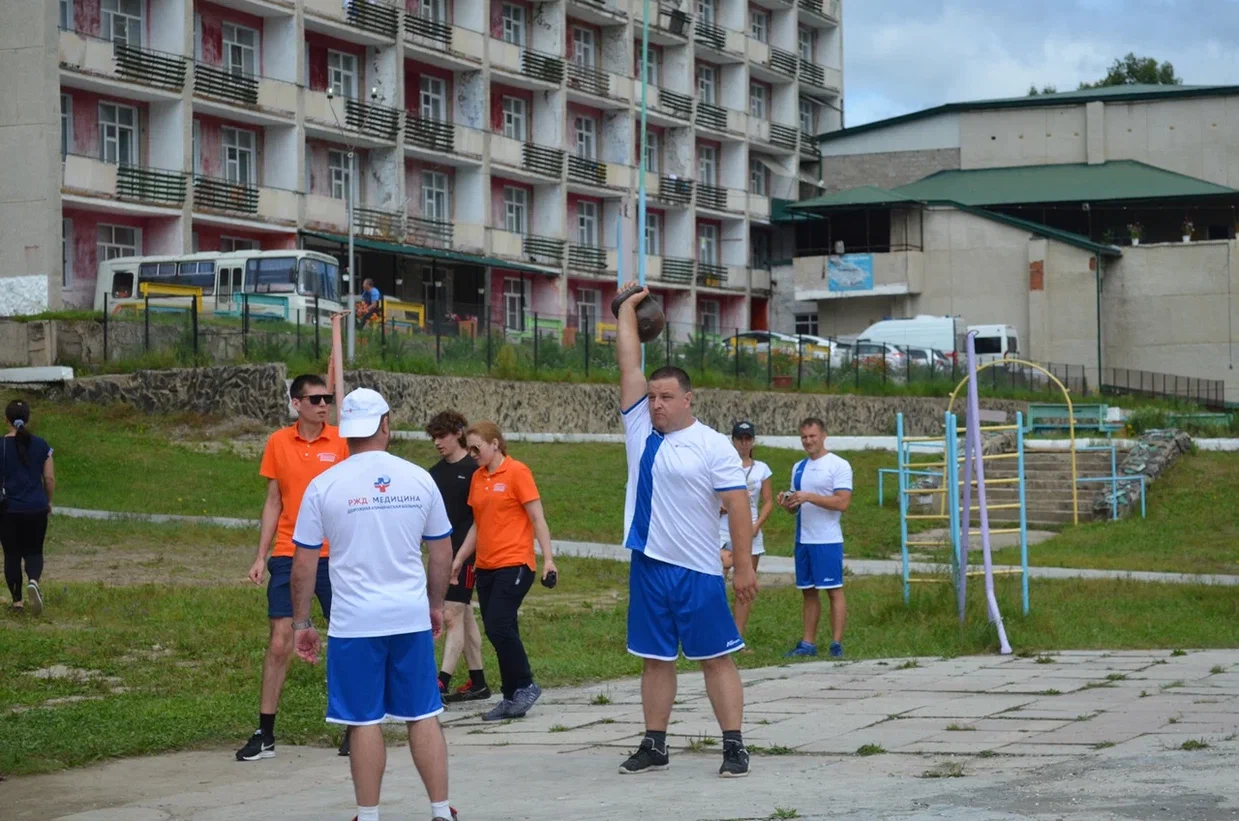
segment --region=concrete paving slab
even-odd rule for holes
[[[917,717],[956,718],[980,718],[1038,702],[1035,697],[1027,696],[979,694],[981,695],[969,695],[941,701],[911,711],[908,716]]]

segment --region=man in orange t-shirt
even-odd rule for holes
[[[327,420],[335,398],[324,380],[316,375],[300,375],[291,383],[290,394],[298,421],[271,434],[265,448],[259,473],[267,480],[267,497],[262,512],[258,552],[247,576],[257,585],[262,585],[264,570],[269,573],[267,593],[270,634],[263,668],[258,729],[236,754],[237,761],[250,761],[275,757],[274,730],[275,716],[293,650],[292,607],[290,579],[295,547],[291,540],[304,493],[313,479],[348,456],[347,443]],[[331,589],[328,573],[329,544],[324,543],[320,554],[315,591],[325,618],[330,619]],[[340,753],[347,755],[347,734]]]

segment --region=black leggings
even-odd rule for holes
[[[500,668],[503,698],[511,699],[515,691],[534,683],[529,661],[519,633],[518,610],[533,582],[535,573],[524,565],[489,570],[477,570],[475,577],[485,632],[495,650]]]
[[[45,511],[37,513],[16,513],[12,512],[0,514],[0,543],[3,547],[5,581],[14,602],[21,602],[23,587],[22,563],[24,559],[26,575],[36,582],[41,576],[43,568],[43,551],[49,513]]]

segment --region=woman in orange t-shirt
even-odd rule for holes
[[[481,718],[492,721],[523,717],[542,693],[535,683],[519,631],[518,610],[533,582],[537,570],[534,546],[535,538],[543,555],[542,584],[551,588],[557,579],[549,532],[536,484],[528,467],[507,455],[506,443],[499,427],[491,422],[478,422],[466,431],[467,449],[479,466],[472,476],[468,501],[474,513],[474,523],[452,565],[453,579],[476,550],[475,581],[486,635],[495,649],[500,668],[503,700]]]

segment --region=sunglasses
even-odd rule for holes
[[[334,396],[330,394],[321,394],[319,395],[304,395],[298,398],[302,401],[308,402],[312,405],[334,405]]]

